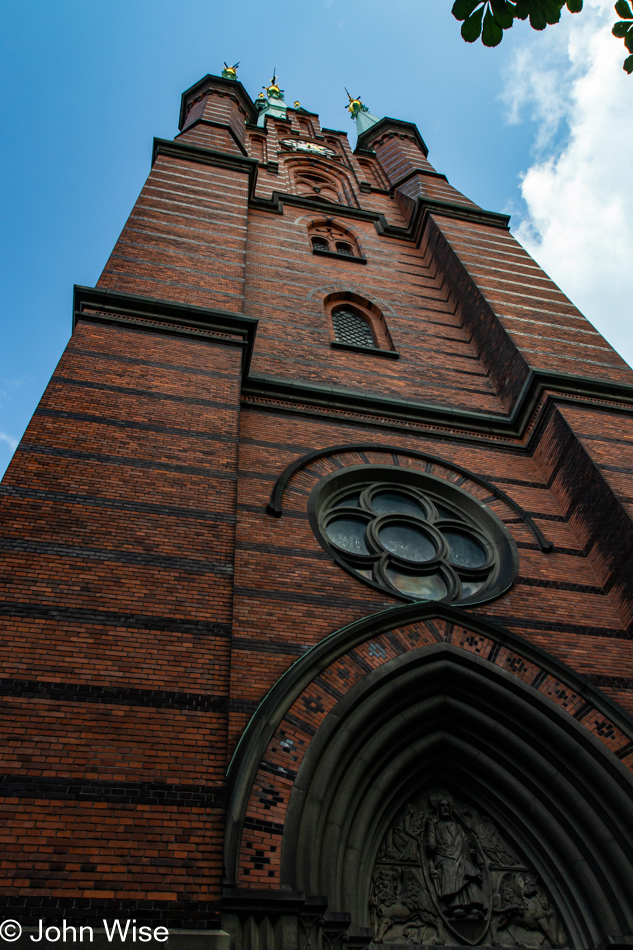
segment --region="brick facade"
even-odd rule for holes
[[[432,169],[420,133],[409,123],[385,118],[362,135],[353,153],[343,132],[321,129],[317,116],[300,110],[258,126],[256,109],[239,83],[208,76],[183,96],[182,131],[173,142],[156,141],[153,168],[95,289],[77,289],[73,335],[2,483],[0,600],[3,716],[2,817],[4,855],[0,894],[6,916],[88,918],[120,914],[202,930],[237,925],[239,904],[283,896],[282,841],[291,786],[315,734],[347,690],[385,662],[431,645],[476,653],[570,716],[620,769],[633,769],[633,577],[633,430],[633,372],[512,237],[506,217],[481,210]],[[519,576],[505,595],[461,612],[459,623],[444,616],[395,623],[323,662],[281,712],[248,788],[226,787],[230,757],[252,744],[262,702],[284,675],[338,630],[404,605],[343,571],[320,546],[307,519],[308,496],[320,479],[349,465],[410,468],[463,487],[504,522],[519,549]],[[335,347],[331,308],[353,301],[383,327],[371,352]],[[315,226],[341,228],[353,242],[357,259],[313,253],[309,235]],[[315,158],[284,147],[285,140],[318,142],[335,151],[334,159]],[[286,468],[306,456],[284,484],[278,511],[271,513],[271,494]],[[336,203],[305,192],[312,178],[340,196]],[[244,799],[238,821],[227,795]]]

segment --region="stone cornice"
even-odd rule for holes
[[[198,125],[204,125],[216,128],[225,129],[230,135],[242,154],[246,157],[247,153],[244,145],[237,136],[233,128],[229,123],[217,121],[201,117],[194,120],[187,125],[186,129],[177,136],[173,141],[179,141],[180,136],[187,133]],[[188,143],[179,143],[183,145]]]
[[[367,210],[274,191],[270,199],[255,197],[251,200],[251,206],[259,210],[282,214],[284,205],[295,206],[322,214],[326,211],[336,216],[348,217],[374,222],[377,232],[382,236],[415,242],[420,240],[428,215],[435,214],[508,230],[510,217],[507,215],[488,211],[454,202],[421,197],[416,199],[416,207],[408,226],[404,228],[389,224],[384,214]]]
[[[555,372],[531,371],[511,412],[506,415],[472,411],[434,404],[404,400],[313,384],[267,377],[250,376],[243,381],[242,396],[245,402],[276,410],[302,414],[336,416],[337,421],[360,422],[378,427],[423,429],[429,435],[466,441],[503,443],[527,450],[544,416],[544,408],[553,401],[594,407],[629,414],[633,413],[633,386]]]
[[[511,413],[494,414],[396,398],[279,378],[248,375],[258,320],[240,314],[173,302],[101,288],[74,286],[73,330],[78,319],[154,332],[173,334],[243,348],[242,398],[245,403],[279,411],[308,415],[335,416],[337,420],[388,428],[423,430],[432,436],[470,441],[502,443],[527,450],[545,415],[544,409],[552,401],[588,406],[619,413],[633,414],[633,385],[575,376],[558,372],[530,371]]]
[[[217,151],[203,147],[175,140],[153,138],[152,166],[159,155],[170,157],[180,160],[184,160],[243,172],[249,175],[249,199],[253,199],[257,177],[258,160],[247,156]]]
[[[173,302],[101,288],[95,288],[75,285],[73,299],[73,330],[79,320],[126,327],[138,330],[182,336],[224,345],[237,346],[242,349],[242,372],[244,378],[248,374],[258,319],[230,312]]]
[[[258,210],[282,215],[284,205],[300,207],[321,214],[327,211],[331,214],[374,222],[377,232],[382,236],[415,242],[420,240],[429,214],[436,214],[497,228],[508,229],[510,216],[455,202],[420,197],[416,199],[416,207],[408,226],[404,228],[389,224],[384,214],[296,195],[274,191],[271,198],[262,198],[255,195],[259,161],[250,157],[223,152],[176,140],[154,138],[152,160],[153,165],[158,155],[246,172],[249,176],[249,206]]]
[[[413,123],[389,117],[383,117],[374,125],[358,136],[355,153],[366,154],[373,151],[372,147],[372,143],[383,134],[390,131],[411,136],[423,153],[425,158],[428,154],[428,149],[416,125]]]
[[[208,74],[200,80],[182,94],[178,128],[182,131],[188,112],[188,104],[197,97],[203,95],[207,91],[217,90],[226,93],[234,93],[245,110],[251,122],[256,123],[258,114],[253,102],[241,83],[237,80],[224,79],[218,76]]]

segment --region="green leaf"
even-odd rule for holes
[[[540,0],[541,7],[543,11],[547,24],[552,25],[560,21],[562,8],[564,6],[564,2],[557,2],[557,0]]]
[[[623,69],[630,75],[633,71],[633,54],[624,60]]]
[[[529,14],[530,8],[529,0],[517,0],[515,7],[514,13],[514,17],[523,20],[527,18]]]
[[[615,4],[615,10],[618,15],[622,19],[633,19],[633,11],[627,0],[618,0]]]
[[[583,0],[567,0],[566,5],[570,13],[578,13],[582,11],[583,7]]]
[[[612,30],[613,35],[619,38],[624,38],[629,30],[630,23],[625,21],[620,20],[615,23]]]
[[[482,29],[482,22],[484,10],[483,5],[467,18],[462,25],[461,32],[463,39],[467,42],[475,42],[480,36]]]
[[[544,30],[547,25],[547,21],[543,12],[540,7],[533,1],[530,6],[529,14],[530,24],[533,29],[538,30]]]
[[[468,18],[481,1],[482,0],[456,0],[452,8],[452,15],[458,20],[462,21]]]
[[[513,24],[514,16],[514,11],[511,5],[504,0],[490,0],[490,4],[494,18],[498,25],[504,30],[511,28]]]
[[[630,27],[624,39],[624,44],[631,54],[633,51],[633,27]]]
[[[500,44],[503,37],[503,31],[495,19],[490,10],[487,10],[483,20],[482,43],[488,47],[494,47]]]

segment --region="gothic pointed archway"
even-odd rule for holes
[[[244,832],[249,826],[261,838],[271,833],[271,856],[265,872],[280,892],[326,896],[329,914],[349,915],[351,932],[371,932],[386,943],[407,941],[445,945],[511,945],[515,939],[530,946],[595,947],[604,939],[633,933],[633,783],[626,765],[631,724],[617,708],[554,659],[514,637],[459,610],[438,605],[417,605],[394,610],[338,633],[300,660],[253,720],[235,764],[244,781],[250,745],[260,747],[259,768],[245,799],[241,831],[234,829],[243,844],[235,871],[245,859]],[[428,845],[428,822],[438,821],[437,797],[448,799],[453,810],[451,835],[468,843],[469,861],[479,865],[479,898],[443,897],[432,878],[439,866]],[[393,829],[402,831],[406,809],[418,823],[406,874],[393,843]],[[391,897],[395,919],[376,906],[376,879],[398,879]],[[502,912],[512,905],[541,908],[539,921],[521,922]],[[417,874],[418,912],[407,912],[402,887]],[[505,864],[492,854],[473,821],[501,843],[497,849],[515,856]],[[455,923],[456,914],[471,915],[473,926]],[[269,789],[267,811],[261,811],[262,789]],[[240,887],[254,886],[242,873]],[[241,795],[234,785],[233,807]]]

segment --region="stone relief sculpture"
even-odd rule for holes
[[[556,948],[566,946],[566,936],[554,907],[537,875],[505,840],[489,817],[480,813],[466,801],[458,801],[447,791],[437,788],[406,804],[387,830],[378,853],[372,877],[370,908],[375,943],[406,943],[442,945],[472,945],[539,948]]]

